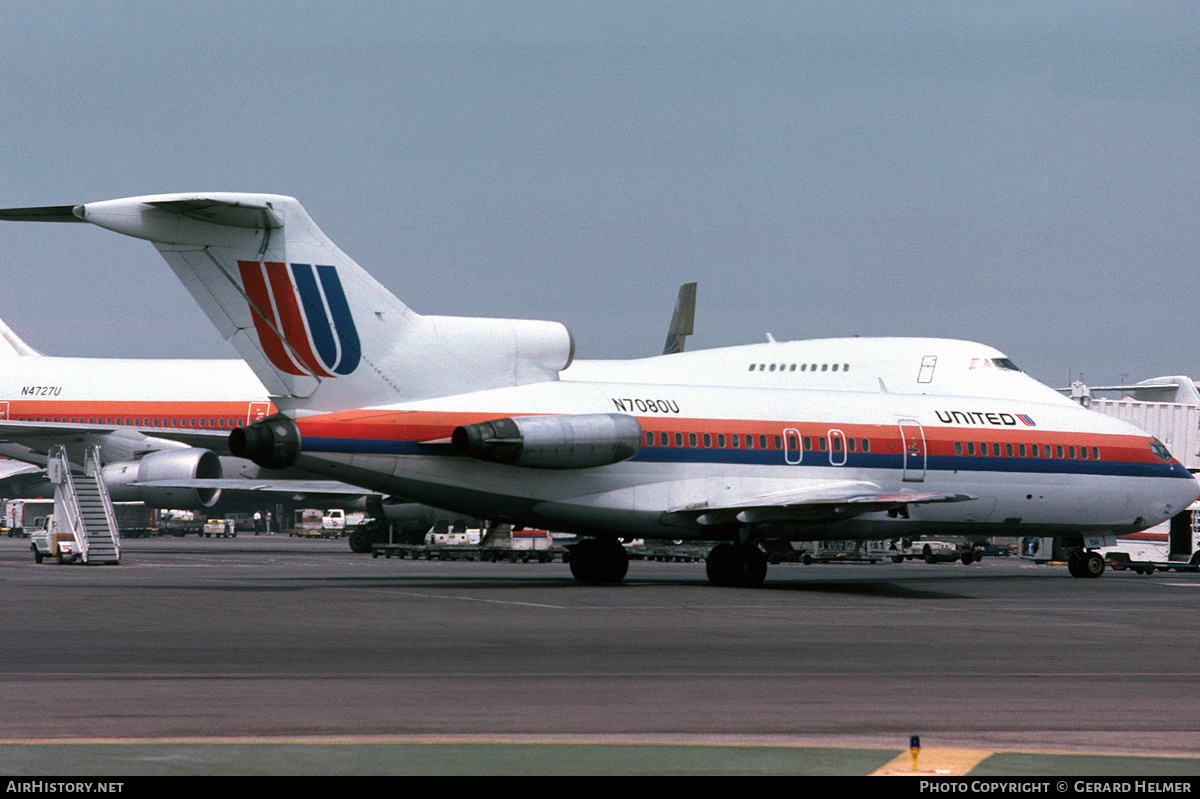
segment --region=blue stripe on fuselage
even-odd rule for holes
[[[947,472],[1027,474],[1069,474],[1106,476],[1194,478],[1181,464],[1098,460],[1028,458],[984,456],[931,456],[926,457],[925,468],[926,472]],[[805,451],[799,464],[787,464],[783,450],[644,447],[630,461],[644,463],[760,465],[888,470],[899,472],[904,469],[904,455],[892,453],[832,453],[846,456],[845,464],[830,464],[829,452]],[[430,454],[428,447],[417,442],[391,439],[354,439],[305,437],[302,451],[314,453],[327,452],[392,455],[415,455]],[[909,464],[909,471],[920,469],[920,464]]]

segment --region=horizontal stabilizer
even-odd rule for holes
[[[29,221],[52,222],[69,222],[76,223],[86,221],[73,213],[77,206],[64,205],[60,206],[52,206],[17,208],[0,209],[0,221]]]

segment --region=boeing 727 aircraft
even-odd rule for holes
[[[710,553],[706,570],[714,585],[759,585],[766,576],[768,550],[794,540],[899,538],[930,534],[1057,536],[1071,552],[1071,574],[1098,577],[1105,564],[1094,548],[1174,516],[1200,495],[1196,480],[1154,438],[1129,424],[1085,410],[1024,374],[1003,353],[982,344],[942,339],[860,338],[781,342],[668,354],[639,360],[574,363],[574,342],[564,326],[552,322],[424,316],[408,308],[326,238],[295,199],[275,195],[200,193],[148,196],[77,205],[1,211],[1,219],[84,222],[153,242],[220,332],[233,343],[270,392],[280,413],[231,432],[230,450],[268,468],[300,467],[311,473],[466,514],[586,536],[572,553],[571,570],[583,582],[612,583],[622,581],[629,565],[619,537],[722,541]]]

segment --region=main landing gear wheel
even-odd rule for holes
[[[571,549],[569,566],[572,574],[579,582],[587,584],[616,584],[621,582],[627,574],[629,561],[627,552],[621,544],[614,539],[586,539]]]
[[[759,587],[764,582],[768,566],[767,554],[753,544],[742,544],[722,543],[713,548],[706,559],[706,572],[711,583],[716,586],[733,587]]]
[[[1071,575],[1080,578],[1095,578],[1101,576],[1105,569],[1105,562],[1103,556],[1094,551],[1075,551],[1068,558],[1068,568]]]

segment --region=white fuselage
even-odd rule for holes
[[[975,343],[930,339],[844,339],[756,345],[655,357],[639,361],[577,363],[555,381],[297,419],[304,440],[300,465],[350,482],[479,516],[569,532],[663,538],[721,538],[750,523],[763,535],[784,538],[880,538],[950,530],[988,535],[1114,534],[1153,525],[1183,510],[1199,493],[1196,481],[1175,460],[1155,454],[1150,436],[1127,424],[1083,409],[1015,369],[999,352]],[[473,460],[448,453],[444,444],[456,426],[499,417],[606,413],[633,415],[645,433],[640,452],[624,462],[584,469],[536,469]],[[959,493],[972,499],[942,504],[913,504],[905,514],[877,512],[840,516],[836,507],[796,497],[798,487],[834,493],[842,486],[872,486],[888,494]]]

